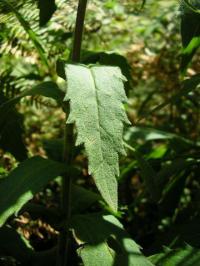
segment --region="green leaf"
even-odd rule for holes
[[[99,66],[93,66],[89,67],[82,65],[66,65],[67,89],[67,93],[64,101],[70,101],[70,109],[71,111],[67,123],[75,123],[77,128],[78,133],[76,145],[84,144],[89,160],[89,172],[94,178],[96,184],[102,196],[114,211],[116,211],[118,206],[117,193],[117,182],[116,178],[119,174],[119,167],[118,163],[119,159],[119,154],[125,154],[122,138],[123,130],[123,123],[129,123],[122,104],[127,100],[124,90],[123,83],[124,79],[119,68],[115,67]]]
[[[15,169],[5,178],[1,181],[0,186],[0,227],[4,224],[8,217],[15,213],[19,211],[24,204],[31,199],[34,195],[42,190],[49,181],[58,176],[66,171],[66,166],[60,163],[45,159],[38,156],[27,160],[23,162]]]
[[[165,248],[165,252],[163,253],[154,255],[149,258],[156,266],[178,266],[176,265],[185,266],[199,266],[200,256],[200,250],[199,250],[188,245],[184,246],[186,247],[180,249],[172,250],[168,248]]]
[[[64,95],[63,91],[60,89],[56,83],[51,81],[46,81],[48,82],[43,82],[37,85],[29,90],[24,91],[20,96],[21,98],[27,96],[31,96],[40,95],[46,97],[51,98],[55,100],[59,103],[60,103],[63,101]]]
[[[95,246],[85,245],[84,248],[80,248],[78,251],[79,255],[82,259],[85,266],[112,266],[114,261],[112,251],[109,247],[107,243],[101,243]]]
[[[83,260],[85,266],[99,266],[103,265],[108,266],[118,265],[141,266],[153,266],[143,255],[140,250],[140,248],[129,236],[123,228],[121,224],[114,216],[110,215],[104,215],[96,213],[96,214],[81,215],[73,216],[71,224],[73,229],[77,238],[76,238],[78,243],[83,243],[83,245],[78,251]],[[95,259],[88,260],[91,254],[93,250],[95,255],[91,256]]]
[[[38,0],[38,7],[40,11],[40,26],[44,26],[51,18],[53,14],[56,10],[57,6],[56,8],[55,0]]]
[[[200,13],[194,11],[199,9],[196,7],[192,5],[196,3],[193,1],[195,3],[189,3],[189,1],[182,1],[182,8],[183,10],[181,20],[181,32],[183,48],[182,55],[182,57],[181,68],[183,72],[187,67],[196,51],[199,48],[200,44]]]
[[[86,52],[82,61],[83,61],[84,64],[94,64],[98,63],[102,65],[111,66],[117,66],[121,69],[122,73],[126,78],[127,79],[125,83],[124,84],[125,90],[127,94],[128,96],[128,94],[131,89],[132,85],[132,81],[131,68],[126,58],[123,56],[119,54],[111,52],[110,53],[102,52],[96,52],[98,53],[90,52]]]
[[[135,126],[127,129],[126,133],[124,135],[124,140],[131,144],[139,142],[140,143],[145,143],[149,141],[153,141],[164,140],[174,141],[176,143],[182,143],[183,145],[194,146],[198,145],[199,147],[199,142],[195,142],[191,140],[174,133],[166,132],[168,131],[159,130],[155,128],[141,126],[139,127]]]

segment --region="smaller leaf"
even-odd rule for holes
[[[29,90],[24,91],[19,97],[31,96],[40,95],[46,97],[51,98],[55,100],[59,103],[61,103],[63,100],[64,96],[64,92],[60,89],[56,83],[51,81],[47,81],[39,84]]]
[[[15,169],[5,178],[1,181],[0,186],[0,227],[4,224],[8,217],[15,213],[19,211],[24,204],[31,199],[34,195],[42,190],[49,181],[60,175],[66,171],[66,166],[63,164],[42,158],[38,156],[27,160],[23,162]]]
[[[85,266],[99,266],[103,265],[108,266],[118,265],[141,266],[153,266],[148,259],[144,257],[140,250],[140,247],[129,236],[123,228],[121,224],[114,216],[110,215],[102,215],[100,212],[95,214],[81,215],[77,215],[72,218],[71,225],[74,230],[78,244],[79,243],[85,244],[78,251],[83,260]],[[88,260],[93,250],[97,256],[93,256],[95,259]]]

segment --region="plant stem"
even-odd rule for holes
[[[75,29],[74,36],[74,40],[72,54],[72,61],[75,62],[79,62],[80,60],[81,49],[83,32],[84,26],[85,14],[86,12],[87,0],[79,0],[79,2],[77,12],[76,24]]]
[[[72,174],[69,170],[62,178],[62,190],[61,205],[63,217],[63,225],[61,231],[60,229],[60,234],[58,246],[57,261],[57,266],[65,266],[69,265],[69,246],[70,234],[69,230],[70,226],[71,208],[71,196],[72,178]],[[76,24],[75,28],[72,55],[72,62],[80,62],[81,47],[84,25],[85,14],[86,12],[87,0],[79,0],[77,12]],[[65,134],[64,147],[63,160],[69,167],[72,165],[73,161],[74,139],[73,134],[73,124],[67,124],[65,128]],[[69,112],[69,105],[68,103],[66,119],[67,120]]]

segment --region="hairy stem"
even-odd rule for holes
[[[65,266],[70,265],[69,258],[69,246],[70,234],[69,230],[70,226],[71,208],[71,196],[72,178],[72,174],[69,170],[62,178],[62,192],[61,205],[63,217],[63,226],[60,232],[58,247],[57,260],[57,266]],[[79,62],[80,60],[81,48],[82,40],[84,25],[85,14],[86,12],[87,0],[79,0],[77,12],[76,24],[75,28],[72,55],[72,62]],[[69,166],[71,166],[73,162],[74,138],[73,135],[73,124],[67,124],[65,128],[65,137],[64,146],[63,161]],[[66,119],[68,118],[69,110],[69,104],[67,108],[68,110]]]

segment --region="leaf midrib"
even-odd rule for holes
[[[102,158],[102,162],[100,162],[100,165],[103,164],[104,160],[103,152],[102,147],[102,143],[101,139],[102,141],[101,125],[100,120],[101,122],[100,117],[100,107],[99,109],[100,103],[99,96],[97,92],[98,88],[96,82],[94,73],[92,68],[89,68],[92,78],[94,84],[95,96],[97,108],[98,123],[99,135],[101,144],[100,147]],[[96,172],[99,167],[94,171]]]

